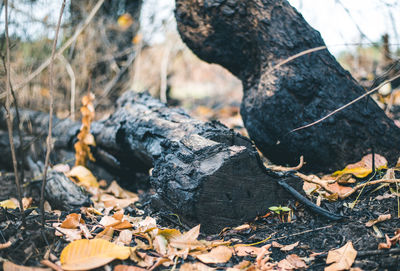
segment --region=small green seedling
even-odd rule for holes
[[[288,222],[289,220],[289,212],[292,210],[288,207],[284,206],[271,206],[273,207],[269,207],[269,211],[270,210],[274,213],[278,215],[279,219],[283,222],[284,222],[284,218],[286,213],[288,213]]]

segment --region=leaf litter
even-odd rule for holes
[[[56,170],[64,173],[90,193],[93,205],[68,212],[48,209],[47,221],[51,222],[51,228],[47,229],[48,239],[56,245],[50,248],[44,244],[41,234],[37,230],[37,212],[35,208],[30,209],[30,224],[27,231],[18,235],[15,227],[17,203],[12,199],[0,202],[2,217],[8,217],[0,222],[4,240],[0,245],[0,257],[18,262],[18,259],[25,258],[24,265],[15,265],[6,260],[3,264],[3,268],[9,270],[30,270],[28,266],[37,266],[45,260],[64,270],[86,270],[106,266],[119,270],[135,271],[160,269],[205,270],[214,270],[222,267],[232,271],[241,270],[296,270],[301,269],[314,270],[343,270],[351,268],[361,268],[365,270],[382,267],[395,267],[398,262],[394,256],[384,257],[376,255],[364,264],[353,263],[358,251],[388,250],[399,245],[400,234],[394,190],[380,189],[374,192],[366,186],[366,196],[362,197],[354,208],[347,208],[354,199],[354,187],[365,181],[372,172],[372,155],[366,156],[359,162],[329,176],[306,175],[298,174],[304,181],[304,191],[312,199],[317,199],[319,205],[333,212],[340,213],[352,219],[332,223],[304,210],[302,206],[292,202],[288,206],[295,217],[291,222],[284,222],[277,216],[272,214],[261,216],[254,221],[232,228],[227,228],[219,234],[205,236],[201,234],[201,224],[189,229],[182,228],[179,218],[175,224],[165,221],[159,213],[140,205],[147,201],[150,194],[138,194],[122,189],[115,180],[108,185],[103,181],[98,181],[96,177],[85,165],[91,158],[90,147],[95,145],[94,139],[90,134],[90,123],[94,115],[91,106],[92,98],[84,99],[85,108],[81,110],[84,116],[79,142],[76,148],[76,161],[81,161],[70,169],[67,165],[59,164],[55,166]],[[396,169],[387,169],[387,163],[383,156],[375,156],[377,179],[396,179]],[[38,240],[40,253],[34,253],[34,247],[26,242],[17,246],[23,239]],[[383,239],[374,238],[374,229],[380,227]],[[26,199],[24,205],[31,205],[32,200]]]

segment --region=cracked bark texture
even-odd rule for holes
[[[330,171],[342,168],[349,163],[357,161],[364,155],[371,152],[372,147],[376,153],[383,155],[392,163],[396,162],[399,154],[400,140],[400,129],[385,114],[371,98],[367,98],[336,114],[325,121],[306,129],[290,133],[294,129],[315,121],[366,92],[347,71],[343,69],[327,49],[308,54],[274,68],[273,67],[289,57],[306,50],[325,45],[318,31],[312,28],[296,10],[286,0],[176,0],[176,17],[180,34],[184,41],[194,53],[207,62],[220,64],[241,80],[243,84],[244,94],[241,109],[242,118],[251,138],[266,157],[278,164],[295,165],[302,154],[307,164],[301,170],[310,171]]]
[[[128,92],[118,99],[116,111],[106,120],[92,123],[91,131],[96,141],[96,147],[93,151],[98,164],[113,168],[115,173],[120,174],[132,184],[135,182],[134,172],[147,172],[153,167],[150,182],[156,192],[151,203],[155,209],[168,210],[179,216],[188,225],[202,224],[202,230],[208,232],[218,232],[228,226],[239,225],[267,212],[269,207],[287,203],[293,197],[278,184],[278,180],[284,180],[300,191],[302,182],[290,174],[283,176],[266,169],[251,141],[218,122],[205,122],[191,118],[184,110],[177,108],[170,108],[148,94]],[[67,120],[55,120],[55,126],[53,130],[55,153],[65,148],[72,149],[81,124]],[[26,123],[30,123],[35,134],[40,134],[48,122],[48,114],[33,111],[20,112]],[[63,185],[62,181],[54,190],[61,190],[56,197],[61,197],[63,189],[70,192],[70,188],[57,189]]]

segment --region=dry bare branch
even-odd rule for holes
[[[53,69],[54,61],[56,53],[56,48],[59,31],[66,0],[63,0],[58,21],[55,35],[53,43],[52,52],[50,59],[49,76],[50,102],[49,123],[48,136],[46,142],[46,154],[44,168],[42,183],[40,200],[41,218],[42,226],[45,227],[45,219],[44,212],[45,214],[44,205],[44,197],[45,189],[47,178],[47,171],[49,164],[50,153],[52,148],[52,126],[53,120],[54,98],[54,90],[53,73]]]
[[[19,177],[18,166],[16,154],[15,147],[13,139],[13,128],[11,116],[11,100],[12,92],[11,94],[10,72],[11,72],[10,67],[10,49],[8,27],[8,1],[6,0],[5,3],[5,23],[6,45],[6,102],[5,106],[6,110],[7,126],[9,138],[13,166],[15,178],[15,183],[17,187],[18,199],[19,202],[22,221],[24,228],[26,224],[24,212],[22,201],[22,195]]]

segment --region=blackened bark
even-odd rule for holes
[[[296,164],[300,156],[304,155],[306,163],[304,170],[329,171],[342,168],[349,163],[357,161],[374,147],[375,152],[385,156],[392,164],[398,159],[400,144],[400,130],[370,98],[365,99],[340,112],[323,122],[306,129],[290,133],[294,129],[315,121],[341,106],[362,95],[365,91],[326,49],[305,55],[282,65],[275,66],[289,57],[306,50],[325,45],[318,31],[314,30],[294,8],[285,0],[176,0],[176,15],[179,31],[184,41],[199,57],[208,62],[220,64],[243,81],[244,95],[241,107],[241,115],[251,138],[266,157],[279,164]]]
[[[95,156],[98,161],[118,169],[118,171],[147,172],[153,167],[150,181],[156,192],[153,202],[154,208],[165,208],[180,216],[182,220],[191,225],[200,223],[205,231],[216,232],[227,226],[236,225],[250,220],[268,211],[268,207],[283,204],[291,197],[276,181],[284,179],[299,190],[302,182],[291,175],[281,177],[264,167],[256,150],[250,140],[234,132],[218,122],[204,122],[192,118],[181,109],[172,109],[147,94],[136,94],[129,91],[119,99],[117,111],[106,120],[92,124],[92,132],[96,140]],[[53,136],[56,148],[71,148],[81,124],[67,120],[56,122]],[[28,111],[32,127],[45,127],[48,120],[47,114]],[[39,133],[40,129],[33,131]]]

